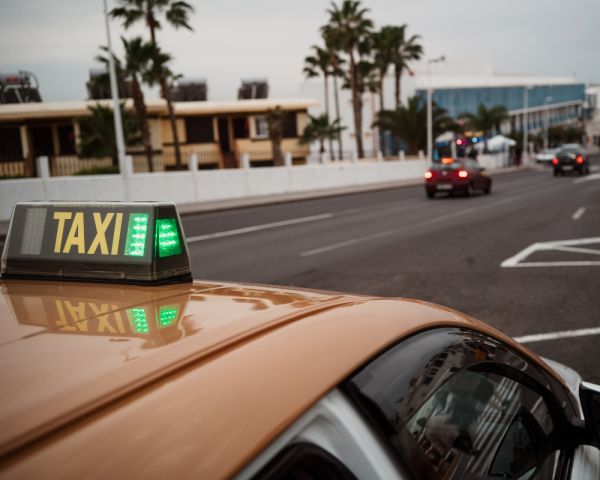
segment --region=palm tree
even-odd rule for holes
[[[144,22],[150,32],[151,43],[158,50],[155,31],[161,28],[161,22],[159,18],[164,15],[165,21],[176,29],[183,28],[193,30],[189,23],[189,16],[194,10],[192,6],[183,0],[118,0],[120,6],[111,10],[111,16],[122,20],[125,29],[138,22]],[[168,79],[168,72],[158,72],[159,82],[162,98],[166,100],[173,137],[175,152],[176,168],[180,169],[182,164],[180,151],[179,140],[174,109],[171,97]]]
[[[343,64],[346,62],[337,54],[341,49],[340,45],[336,43],[336,37],[323,33],[323,39],[330,58],[331,71],[331,75],[333,79],[334,99],[336,114],[336,119],[341,123],[339,98],[338,78],[344,78]],[[343,160],[343,146],[341,132],[341,130],[337,137],[338,147],[338,156],[339,160]]]
[[[501,105],[498,105],[488,108],[481,102],[476,113],[469,112],[465,112],[459,115],[459,119],[463,120],[466,126],[471,130],[483,132],[484,138],[484,150],[487,151],[487,137],[492,130],[498,131],[502,122],[508,118],[508,113],[505,107]]]
[[[310,116],[310,122],[306,127],[299,141],[302,144],[308,144],[318,140],[320,146],[319,150],[320,154],[323,154],[325,150],[324,145],[325,140],[330,140],[339,137],[341,132],[345,127],[340,126],[339,118],[330,123],[328,114],[324,113],[318,116]]]
[[[122,36],[121,38],[125,52],[124,65],[118,60],[114,63],[119,64],[123,77],[129,79],[131,84],[131,90],[134,106],[143,144],[147,158],[148,168],[150,172],[154,172],[153,163],[153,150],[148,119],[148,115],[143,92],[141,86],[142,81],[148,80],[152,60],[155,58],[156,54],[155,48],[152,44],[144,42],[140,36],[128,41]],[[108,58],[104,55],[97,55],[96,60],[108,66]],[[108,54],[107,47],[101,47],[104,53]]]
[[[332,39],[345,53],[349,60],[348,73],[348,83],[352,93],[352,100],[357,151],[359,158],[364,158],[364,151],[362,139],[362,98],[358,89],[358,60],[369,52],[369,35],[374,23],[366,16],[369,10],[362,7],[359,0],[344,0],[339,8],[333,1],[328,12],[330,17],[329,24],[322,27],[321,31],[324,37]]]
[[[402,25],[394,32],[395,46],[394,64],[395,86],[395,100],[396,108],[399,108],[401,104],[401,79],[402,73],[406,70],[410,71],[409,64],[411,61],[420,59],[423,54],[423,47],[417,42],[421,37],[417,35],[411,36],[408,40],[405,38],[406,32],[406,25]]]
[[[274,165],[277,166],[284,166],[284,158],[281,146],[281,144],[283,137],[283,132],[287,113],[278,105],[273,109],[267,110],[266,119],[268,125],[269,137],[271,141]]]
[[[384,81],[389,68],[393,63],[396,52],[396,40],[398,33],[400,27],[392,26],[384,26],[379,31],[371,33],[373,52],[373,59],[374,67],[377,73],[377,89],[379,96],[379,111],[385,110],[384,97]],[[379,147],[382,152],[384,151],[384,137],[381,129],[379,139]]]
[[[79,155],[83,157],[90,157],[99,158],[108,156],[112,158],[113,166],[118,166],[118,151],[115,136],[113,110],[109,107],[98,104],[88,107],[92,115],[79,119],[80,131],[78,142],[78,147]],[[124,103],[120,104],[124,138],[126,145],[134,145],[139,144],[140,140],[138,129],[138,123],[135,117],[128,111],[124,109]]]
[[[329,106],[329,76],[331,72],[331,57],[328,51],[313,44],[314,55],[305,57],[305,66],[303,70],[307,78],[313,78],[322,75],[324,79],[324,91],[325,113],[328,119],[330,115]],[[333,139],[329,137],[329,148],[330,154],[333,159]]]
[[[386,110],[378,113],[378,117],[375,123],[382,129],[391,131],[398,140],[403,140],[407,147],[407,153],[412,154],[416,154],[420,150],[424,150],[427,143],[427,118],[426,107],[420,96],[414,96],[409,98],[406,106],[401,105],[397,110]],[[447,131],[457,131],[461,128],[452,118],[447,115],[447,111],[434,103],[432,107],[432,128],[434,138]]]

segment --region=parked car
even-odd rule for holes
[[[550,165],[558,152],[562,149],[558,148],[550,148],[542,151],[535,155],[535,159],[537,163],[540,163]]]
[[[582,147],[577,144],[567,144],[560,150],[552,160],[553,170],[554,176],[563,175],[567,172],[575,171],[579,173],[579,175],[589,174],[590,171],[589,160]]]
[[[480,191],[486,194],[491,193],[492,182],[491,178],[483,173],[484,170],[475,159],[469,158],[453,159],[455,158],[442,158],[440,162],[434,162],[424,175],[425,179],[425,187],[426,193],[429,198],[433,198],[437,192],[446,192],[450,194],[456,192],[460,192],[469,195],[476,191]]]

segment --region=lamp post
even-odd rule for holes
[[[103,0],[108,51],[109,63],[109,72],[113,105],[115,133],[117,148],[117,152],[119,164],[119,168],[121,175],[125,175],[126,171],[125,166],[125,147],[123,135],[121,114],[118,90],[114,58],[112,50],[109,23],[107,4],[107,0]]]
[[[544,145],[544,149],[545,151],[548,147],[548,140],[549,118],[549,104],[553,99],[553,97],[549,96],[547,96],[544,101],[545,105],[544,126],[544,140],[543,138]]]
[[[445,56],[443,55],[437,58],[427,60],[428,74],[427,97],[427,153],[428,161],[432,162],[433,145],[432,130],[432,97],[431,74],[431,64],[445,61]]]

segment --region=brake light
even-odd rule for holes
[[[426,171],[424,175],[425,179],[431,179],[433,176],[432,172],[430,171]]]
[[[580,154],[578,157],[577,155],[576,161],[578,164],[582,164],[584,160],[582,156]]]
[[[552,163],[554,165],[558,165],[558,160],[557,158],[553,158]]]
[[[467,178],[468,176],[468,172],[465,170],[459,170],[458,172],[458,176],[461,178]]]

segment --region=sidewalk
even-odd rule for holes
[[[305,200],[311,199],[389,189],[418,185],[423,183],[422,178],[390,182],[383,182],[364,185],[359,185],[340,188],[323,189],[276,195],[268,195],[230,199],[199,203],[191,203],[178,205],[178,211],[183,216],[199,213],[248,207]],[[511,166],[488,172],[491,176],[523,170],[529,168],[522,166]],[[8,229],[9,221],[0,221],[0,238],[5,238]],[[534,164],[530,169],[537,169]]]

